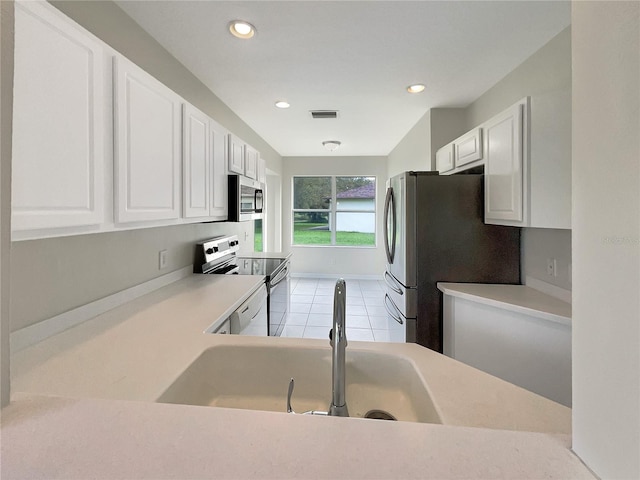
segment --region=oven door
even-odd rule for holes
[[[290,288],[289,261],[288,260],[270,280],[269,305],[269,336],[280,336],[285,326],[287,315],[290,309]]]

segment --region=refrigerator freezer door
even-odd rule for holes
[[[414,288],[408,288],[401,284],[393,275],[386,271],[384,275],[386,296],[388,296],[395,306],[405,318],[416,318],[417,314],[417,290]]]
[[[407,342],[406,334],[407,318],[399,311],[387,293],[384,300],[385,307],[387,311],[387,323],[389,331],[389,339],[393,342]]]

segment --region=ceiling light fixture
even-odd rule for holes
[[[231,34],[238,38],[245,39],[251,38],[255,35],[256,31],[255,27],[249,23],[245,21],[239,20],[235,20],[229,23],[229,29]]]
[[[339,148],[341,144],[341,142],[336,140],[330,140],[328,141],[323,141],[322,144],[326,149],[332,152]]]
[[[277,108],[284,109],[289,108],[290,106],[290,105],[287,101],[281,100],[274,103]]]
[[[425,90],[425,85],[421,84],[415,84],[407,87],[407,91],[410,93],[420,93]]]

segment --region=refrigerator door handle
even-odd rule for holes
[[[385,294],[385,298],[384,301],[385,307],[389,315],[400,324],[402,325],[404,323],[402,319],[400,314],[397,312],[397,308],[393,303],[392,299],[390,298],[388,294]],[[388,303],[391,302],[392,307]],[[392,311],[392,308],[394,310],[396,311]]]
[[[384,279],[386,284],[391,290],[400,295],[404,294],[403,290],[398,286],[397,282],[393,277],[388,271],[385,271],[384,275]]]
[[[393,193],[393,189],[389,187],[386,194],[384,209],[384,218],[383,222],[384,226],[384,240],[386,256],[389,264],[392,264],[395,256],[396,238],[396,222],[395,201]],[[391,212],[392,224],[392,234],[391,245],[389,245],[389,215]]]

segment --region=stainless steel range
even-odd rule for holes
[[[216,237],[196,244],[194,267],[194,273],[219,274],[264,275],[267,292],[267,320],[264,326],[264,335],[280,336],[288,309],[289,301],[289,256],[285,254],[257,253],[242,257],[238,257],[239,243],[237,235]]]

